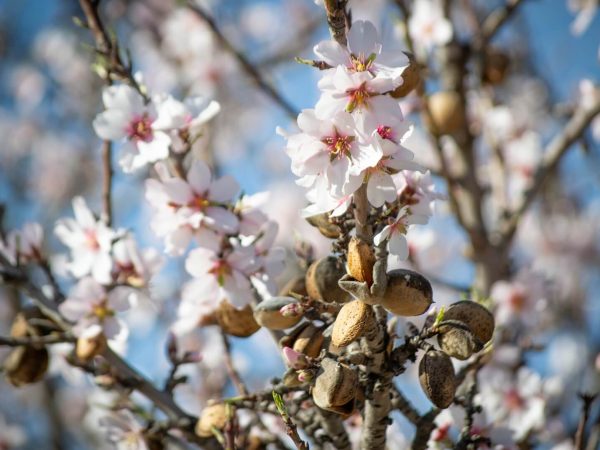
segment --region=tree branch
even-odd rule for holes
[[[521,203],[517,206],[502,229],[501,247],[507,248],[511,243],[520,222],[523,216],[541,189],[548,178],[557,168],[561,160],[574,143],[579,139],[593,119],[600,113],[600,98],[597,98],[593,106],[589,108],[581,108],[577,109],[571,119],[564,128],[548,145],[544,151],[544,157],[537,169],[533,179],[533,183],[529,189],[524,193]]]
[[[291,119],[295,120],[299,112],[286,100],[282,96],[271,84],[267,82],[256,67],[248,60],[246,56],[233,45],[224,35],[210,14],[201,7],[192,2],[188,2],[187,7],[206,22],[222,46],[231,54],[235,57],[240,65],[247,74],[266,95],[284,110]]]

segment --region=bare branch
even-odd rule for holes
[[[291,119],[295,120],[299,112],[286,100],[282,96],[271,84],[267,82],[256,67],[248,60],[246,56],[233,45],[224,35],[210,14],[201,7],[189,1],[187,7],[206,22],[223,47],[236,58],[241,67],[263,92],[284,110]]]

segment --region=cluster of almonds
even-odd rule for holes
[[[348,241],[346,265],[341,257],[330,255],[312,262],[303,277],[292,279],[278,296],[263,301],[251,308],[239,311],[228,308],[226,302],[214,313],[210,323],[219,324],[225,332],[238,336],[248,336],[262,327],[272,330],[288,330],[279,342],[289,367],[282,380],[285,386],[310,388],[315,406],[348,418],[364,399],[357,362],[352,359],[353,352],[361,352],[361,338],[367,338],[378,326],[373,307],[379,305],[392,314],[406,317],[423,315],[433,302],[432,287],[427,279],[414,271],[400,269],[387,272],[383,288],[377,284],[377,259],[371,247],[356,236]],[[427,343],[422,346],[425,350],[419,369],[420,384],[428,397],[437,407],[446,408],[452,403],[456,390],[455,373],[450,357],[464,360],[482,349],[492,336],[494,328],[493,316],[486,308],[472,301],[461,301],[450,306],[444,313],[442,320],[429,329],[429,337],[437,335],[439,350]],[[197,432],[224,425],[225,410],[223,402],[208,408],[199,420]],[[330,238],[340,237],[340,229],[325,216],[310,218],[309,222]]]

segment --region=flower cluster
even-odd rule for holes
[[[167,253],[183,254],[194,237],[198,247],[191,250],[185,261],[186,270],[194,278],[184,288],[178,313],[179,319],[173,330],[179,334],[189,331],[198,325],[203,317],[216,309],[223,300],[240,309],[252,302],[254,289],[261,293],[274,291],[273,279],[283,267],[284,254],[281,249],[272,247],[279,227],[258,208],[265,195],[243,196],[236,198],[239,188],[234,179],[225,176],[214,180],[209,168],[202,161],[194,161],[185,179],[170,176],[165,167],[158,166],[157,170],[161,175],[161,180],[147,180],[146,197],[156,210],[151,226],[156,233],[164,237]]]
[[[403,82],[402,74],[408,64],[408,58],[401,52],[391,54],[383,51],[380,37],[372,23],[365,21],[355,21],[349,31],[347,47],[333,41],[320,42],[313,50],[329,68],[319,82],[321,96],[315,108],[302,111],[298,118],[300,133],[289,135],[280,130],[287,140],[287,153],[291,159],[293,173],[299,177],[298,184],[309,189],[306,197],[312,202],[303,212],[307,216],[329,211],[334,216],[343,214],[351,202],[353,194],[365,183],[368,202],[375,208],[385,207],[394,218],[378,236],[378,241],[390,239],[389,251],[405,258],[408,254],[404,236],[409,225],[414,223],[425,224],[431,214],[430,202],[438,197],[433,191],[433,185],[428,174],[422,177],[413,173],[424,170],[413,161],[414,154],[402,145],[413,129],[404,120],[399,101],[391,95]]]
[[[168,158],[170,152],[185,152],[185,143],[195,140],[200,134],[201,127],[218,113],[220,108],[219,103],[196,97],[181,102],[168,95],[158,95],[147,101],[138,91],[127,85],[116,85],[105,89],[102,96],[105,110],[95,118],[93,125],[96,132],[101,139],[124,142],[119,162],[124,172],[132,172],[148,164]]]
[[[73,199],[74,218],[59,219],[55,227],[55,232],[58,237],[70,250],[70,258],[66,264],[67,271],[79,280],[66,299],[59,307],[62,314],[68,319],[77,322],[73,330],[76,336],[90,338],[102,334],[108,338],[115,338],[125,331],[123,323],[115,317],[115,313],[127,310],[137,299],[137,289],[147,287],[152,277],[161,267],[163,258],[153,249],[140,250],[132,236],[124,230],[114,230],[95,216],[80,196]]]

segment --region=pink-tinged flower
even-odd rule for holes
[[[234,197],[239,190],[239,186],[232,177],[226,176],[213,180],[210,170],[204,162],[195,160],[189,170],[185,181],[180,178],[167,176],[162,169],[157,168],[163,173],[162,181],[151,179],[146,181],[146,197],[156,210],[151,226],[157,235],[165,237],[166,252],[177,254],[182,254],[189,244],[192,237],[196,237],[199,245],[215,249],[219,247],[222,234],[234,234],[238,231],[239,223],[237,216],[228,209]]]
[[[320,42],[314,49],[315,54],[332,67],[343,66],[350,72],[368,72],[375,76],[391,79],[395,88],[402,83],[402,73],[408,64],[408,59],[403,52],[383,53],[381,39],[374,25],[368,21],[354,21],[347,35],[348,44],[346,48],[335,41],[329,40]]]
[[[346,212],[352,201],[352,194],[342,195],[337,196],[333,195],[329,192],[327,183],[324,177],[318,177],[312,188],[307,192],[306,197],[310,204],[302,210],[301,214],[304,218],[323,213],[330,212],[330,217],[337,217],[342,215]],[[360,177],[354,177],[358,178],[360,184]]]
[[[105,432],[108,441],[115,446],[117,450],[148,450],[149,448],[145,441],[143,436],[144,428],[135,418],[132,413],[127,410],[121,410],[109,416],[102,417],[99,421],[99,425]]]
[[[133,237],[129,235],[114,243],[112,250],[113,265],[111,274],[114,282],[121,284],[127,284],[133,287],[138,288],[147,287],[151,279],[160,269],[164,261],[161,255],[155,249],[151,248],[140,251]]]
[[[21,230],[11,230],[3,241],[0,237],[0,253],[4,255],[11,264],[22,264],[34,261],[38,261],[42,258],[43,230],[40,224],[36,223],[26,223]]]
[[[270,195],[268,192],[261,192],[253,195],[245,195],[239,199],[235,206],[234,212],[239,216],[240,223],[239,228],[239,234],[242,236],[254,236],[258,235],[265,224],[269,221],[268,217],[260,208],[265,206]]]
[[[111,274],[112,263],[110,255],[112,243],[116,236],[115,232],[104,224],[101,220],[97,220],[86,204],[82,197],[75,197],[72,202],[75,215],[75,219],[67,218],[58,220],[55,227],[55,232],[61,242],[71,249],[71,261],[67,264],[67,268],[75,277],[80,278],[87,275],[92,275],[98,282],[106,284],[111,283]]]
[[[401,202],[404,206],[409,206],[412,213],[418,215],[429,217],[433,216],[433,205],[436,200],[445,200],[445,196],[437,192],[429,171],[422,173],[409,170],[404,170],[394,176],[398,191],[397,193],[400,198]]]
[[[237,247],[224,250],[218,253],[205,248],[196,248],[190,252],[185,262],[186,271],[195,278],[185,286],[182,293],[182,299],[178,311],[179,320],[175,325],[173,331],[178,335],[192,330],[204,316],[216,309],[221,301],[226,301],[239,309],[243,308],[253,300],[252,288],[249,277],[258,268],[254,252],[250,247]]]
[[[97,135],[103,139],[116,141],[125,140],[125,144],[119,162],[124,172],[131,172],[145,165],[168,157],[171,140],[166,133],[155,128],[154,123],[157,117],[156,108],[151,104],[145,105],[143,99],[135,89],[126,85],[118,85],[105,88],[103,92],[103,102],[106,109],[95,118],[93,125]]]
[[[413,215],[408,207],[404,206],[398,213],[396,219],[389,219],[387,224],[378,234],[374,236],[374,244],[379,245],[386,240],[388,241],[387,248],[390,254],[397,256],[404,261],[408,256],[408,244],[406,239],[406,235],[408,227],[413,224],[426,224],[428,220],[427,216],[419,215]]]
[[[316,117],[323,119],[330,118],[340,111],[354,112],[358,113],[356,119],[362,129],[370,131],[379,124],[384,123],[391,117],[402,118],[402,113],[398,101],[391,97],[383,94],[394,89],[394,84],[391,79],[372,75],[368,72],[359,72],[349,73],[344,67],[338,66],[332,73],[325,76],[320,80],[319,84],[322,94],[315,108]]]
[[[498,325],[519,324],[523,324],[529,327],[533,327],[537,325],[541,322],[541,317],[547,305],[548,291],[548,281],[542,275],[526,270],[519,274],[517,278],[511,282],[507,281],[498,281],[492,287],[490,295],[494,302],[495,306],[495,317]]]
[[[220,106],[218,102],[199,97],[195,97],[189,98],[182,102],[170,96],[164,96],[156,100],[157,118],[153,124],[153,129],[169,132],[172,140],[172,147],[173,151],[178,152],[184,151],[186,142],[192,143],[200,137],[204,125],[218,114],[220,110]]]
[[[131,292],[130,288],[117,287],[108,291],[94,279],[89,276],[80,280],[77,285],[73,288],[64,302],[59,305],[59,311],[66,319],[75,322],[72,332],[76,337],[91,338],[103,334],[106,338],[111,339],[122,337],[126,331],[123,322],[116,317],[116,313],[128,310],[130,306],[129,296]]]
[[[413,10],[408,22],[409,32],[413,40],[418,47],[428,50],[435,46],[440,46],[444,45],[450,41],[452,37],[452,24],[445,18],[441,2],[438,0],[417,0],[413,6]]]
[[[320,119],[315,115],[315,111],[309,109],[302,112],[298,118],[298,123],[301,133],[288,136],[287,152],[292,161],[292,172],[302,178],[298,183],[308,187],[313,185],[318,178],[324,177],[328,186],[328,190],[334,195],[349,194],[358,188],[361,183],[351,183],[351,176],[357,176],[364,170],[377,164],[382,155],[380,150],[365,142],[363,137],[357,133],[355,121],[351,115],[341,110],[326,119]]]
[[[518,369],[517,373],[507,372],[490,366],[483,369],[480,373],[480,400],[484,411],[489,420],[497,426],[504,426],[514,433],[513,439],[517,442],[526,437],[529,432],[537,430],[544,426],[546,401],[544,382],[538,374],[524,366]]]

